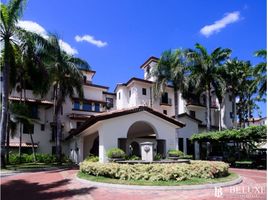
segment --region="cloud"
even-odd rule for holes
[[[201,34],[207,37],[208,37],[215,33],[219,32],[229,24],[233,23],[239,20],[240,18],[240,13],[239,11],[235,11],[235,12],[225,14],[225,16],[221,19],[217,21],[216,20],[213,24],[204,26],[200,31]]]
[[[70,46],[69,44],[60,39],[59,42],[60,47],[67,53],[71,55],[78,54],[78,51]]]
[[[30,31],[39,34],[45,38],[47,39],[48,38],[48,34],[47,32],[42,26],[35,22],[31,21],[25,21],[19,20],[17,24],[20,27],[28,31]],[[78,52],[75,48],[71,47],[68,43],[60,39],[59,42],[59,44],[62,50],[64,50],[66,53],[71,55],[78,54]]]
[[[78,36],[79,35],[75,36],[75,40],[78,42],[80,42],[85,41],[94,45],[100,48],[103,47],[104,47],[109,44],[106,42],[102,42],[104,41],[94,39],[94,37],[90,35]]]
[[[29,31],[39,34],[42,36],[47,38],[48,37],[47,34],[46,30],[41,26],[35,22],[31,21],[20,21],[22,20],[18,21],[17,25],[22,28]]]

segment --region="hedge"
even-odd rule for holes
[[[101,176],[117,179],[126,180],[138,180],[161,181],[166,181],[173,180],[177,181],[186,180],[193,178],[204,178],[208,179],[213,178],[223,177],[228,175],[228,171],[229,165],[223,162],[209,161],[193,161],[189,164],[182,163],[178,164],[173,163],[171,164],[136,164],[132,165],[128,164],[110,163],[102,163],[85,161],[80,164],[80,171],[88,175]]]
[[[222,131],[205,132],[203,133],[194,134],[191,138],[191,140],[198,141],[225,141],[230,141],[245,142],[249,141],[254,142],[258,142],[264,139],[266,139],[267,135],[267,130],[266,126],[250,126],[250,127],[239,129],[230,129]]]

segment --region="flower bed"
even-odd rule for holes
[[[228,175],[228,171],[229,165],[223,162],[209,161],[193,161],[189,164],[139,164],[131,165],[127,164],[109,163],[100,163],[85,161],[80,164],[80,171],[86,174],[96,176],[100,176],[117,179],[124,180],[137,180],[160,181],[167,181],[174,180],[176,181],[189,180],[193,178],[202,178],[211,179],[216,178],[223,177]]]

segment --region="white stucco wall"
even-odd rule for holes
[[[176,149],[178,145],[177,146],[177,142],[176,126],[156,116],[145,111],[140,112],[114,118],[108,119],[102,122],[98,129],[99,137],[99,146],[100,162],[107,162],[107,158],[106,153],[108,149],[118,146],[118,138],[127,138],[127,134],[129,129],[135,122],[142,121],[146,122],[153,126],[156,131],[159,138],[166,140],[166,152],[170,149]],[[92,131],[90,129],[95,127],[90,127],[84,131],[79,137],[83,138],[83,134],[87,134]]]

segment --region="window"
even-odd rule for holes
[[[41,131],[44,131],[45,129],[45,124],[41,124]]]
[[[168,94],[166,91],[162,96],[161,103],[168,104]]]
[[[129,90],[129,97],[131,97],[131,90]]]
[[[82,111],[91,111],[92,109],[92,107],[90,103],[85,103],[84,101],[82,109],[84,110]]]
[[[149,65],[146,69],[147,74],[149,77],[150,71],[150,67]]]
[[[34,132],[34,124],[23,124],[23,133],[26,134],[33,134]]]
[[[80,110],[80,102],[78,101],[74,101],[74,109],[76,110]]]
[[[184,152],[184,147],[183,138],[178,138],[179,146],[179,150],[183,152]]]
[[[163,114],[167,115],[167,110],[163,110]]]
[[[121,94],[122,93],[118,92],[118,97],[119,101],[121,98]]]
[[[106,105],[108,109],[113,107],[113,98],[108,98],[107,96],[106,101]]]
[[[233,112],[229,112],[231,113],[229,114],[231,119],[233,118]]]
[[[52,127],[51,137],[51,141],[55,141],[56,139],[56,127],[54,127],[56,126]]]
[[[87,81],[87,77],[85,76],[83,76],[83,80],[85,84]]]
[[[194,150],[195,152],[194,147],[194,142],[193,144],[189,138],[186,138],[187,150],[187,155],[194,155]]]
[[[56,155],[56,146],[52,146],[52,155]]]
[[[32,105],[30,106],[31,116],[32,118],[37,119],[38,117],[38,105]]]
[[[195,118],[195,111],[191,111],[190,109],[190,116],[194,118]]]
[[[146,92],[146,88],[142,88],[142,95],[146,95],[147,91]]]
[[[95,103],[95,110],[96,112],[100,112],[100,104],[99,103]]]

